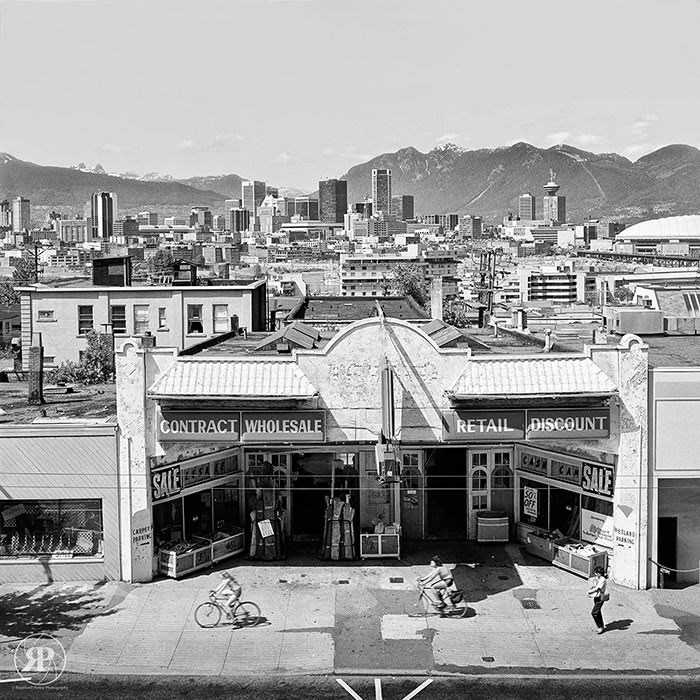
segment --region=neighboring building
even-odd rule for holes
[[[14,338],[19,338],[21,333],[20,308],[17,304],[0,307],[0,342],[4,345],[10,345]]]
[[[92,194],[90,202],[90,217],[92,229],[91,240],[99,238],[103,240],[110,240],[113,235],[114,222],[117,217],[117,198],[116,194],[107,192],[101,192]]]
[[[480,237],[483,233],[483,226],[482,217],[469,215],[459,217],[459,227],[460,237],[463,239],[471,239]]]
[[[115,239],[120,238],[135,238],[139,236],[140,232],[140,226],[138,220],[134,217],[128,216],[123,219],[116,220],[113,225],[113,236]]]
[[[233,233],[238,233],[249,230],[250,226],[251,215],[248,209],[242,208],[233,208],[229,210],[229,230]]]
[[[392,214],[392,173],[391,169],[372,169],[372,194],[373,214],[377,215],[380,211],[386,214]]]
[[[209,207],[199,206],[191,208],[189,223],[190,227],[206,231],[211,231],[213,223],[212,218],[212,213]]]
[[[557,304],[587,303],[596,298],[595,278],[590,276],[584,271],[578,271],[571,265],[545,266],[535,269],[529,269],[521,268],[519,272],[520,284],[520,303],[535,302],[549,302]]]
[[[2,200],[0,203],[0,231],[11,230],[12,226],[12,208],[11,203],[7,200]]]
[[[555,181],[555,173],[550,170],[550,181],[543,186],[545,193],[543,200],[543,218],[549,225],[553,225],[566,223],[566,197],[556,194],[560,188]]]
[[[30,200],[22,197],[17,197],[12,200],[12,231],[15,233],[21,233],[29,230],[31,225]]]
[[[57,234],[58,240],[69,243],[79,243],[91,240],[92,230],[91,220],[87,219],[54,219],[52,224]]]
[[[49,368],[68,360],[77,362],[86,346],[85,336],[89,331],[104,332],[110,323],[115,336],[152,334],[159,345],[167,345],[183,350],[215,336],[231,330],[231,318],[237,315],[239,326],[254,331],[266,329],[266,285],[264,280],[254,280],[247,284],[224,286],[143,286],[107,287],[94,286],[70,287],[20,287],[22,299],[22,347],[29,348],[33,332],[41,332],[44,349],[44,363]],[[27,354],[23,353],[23,361],[27,370]]]
[[[154,226],[158,226],[159,216],[157,212],[151,212],[145,211],[138,213],[137,218],[139,225]]]
[[[223,232],[226,228],[226,217],[222,215],[213,215],[212,218],[212,228],[214,231]]]
[[[163,221],[163,225],[167,227],[174,228],[185,228],[189,229],[189,217],[177,216],[172,216],[168,217],[165,217]]]
[[[331,179],[319,181],[319,217],[322,222],[337,223],[342,223],[348,207],[347,192],[347,182],[343,180]]]
[[[521,220],[532,221],[536,220],[536,197],[530,193],[526,193],[519,196],[518,201],[518,216]]]
[[[252,180],[252,181],[242,181],[242,207],[248,211],[252,220],[257,214],[257,209],[263,201],[267,193],[266,188],[266,183],[261,181]]]
[[[391,213],[400,220],[405,221],[411,221],[415,218],[414,203],[414,195],[392,195]]]
[[[319,221],[319,200],[308,196],[299,196],[294,198],[294,215],[303,219],[313,221]]]
[[[434,226],[436,225],[441,226],[444,231],[451,231],[457,228],[460,218],[458,213],[447,213],[445,214],[431,214],[418,217],[418,223]]]

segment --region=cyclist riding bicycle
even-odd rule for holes
[[[447,607],[451,610],[455,610],[455,606],[450,595],[450,591],[455,589],[452,573],[443,563],[440,557],[436,555],[431,559],[430,563],[432,570],[425,576],[418,579],[418,581],[421,586],[434,589],[438,595],[438,599],[442,601],[437,607],[442,611]]]
[[[223,571],[220,576],[224,579],[214,592],[215,597],[222,595],[226,592],[231,592],[226,602],[228,609],[228,614],[232,615],[234,606],[240,598],[242,591],[240,584],[236,580],[229,572]]]

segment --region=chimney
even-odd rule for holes
[[[527,311],[524,309],[517,309],[517,321],[516,326],[519,331],[527,331]]]
[[[28,377],[28,387],[29,391],[28,402],[31,405],[39,405],[44,404],[43,389],[43,358],[42,333],[32,333],[32,343],[28,350],[28,366],[29,370]]]
[[[152,335],[151,331],[146,331],[144,335],[141,338],[141,347],[145,349],[148,348],[154,348],[156,345],[156,338]]]
[[[430,303],[431,317],[434,319],[443,320],[443,292],[442,277],[436,277],[431,280],[430,291]]]
[[[545,353],[551,352],[553,344],[552,337],[552,330],[548,328],[544,330],[545,339],[545,343],[543,349]]]

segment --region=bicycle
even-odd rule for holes
[[[207,628],[217,627],[223,615],[237,627],[253,627],[260,621],[261,613],[259,606],[252,601],[236,601],[232,609],[224,602],[224,598],[216,596],[215,591],[211,590],[209,594],[209,599],[197,606],[194,612],[194,619],[200,627]]]

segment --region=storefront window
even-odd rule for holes
[[[240,525],[239,488],[213,488],[214,518],[214,531],[230,534],[234,527]]]
[[[471,487],[473,491],[482,491],[487,490],[488,484],[487,471],[484,469],[477,469],[472,472]]]
[[[212,530],[212,522],[211,515],[212,500],[211,489],[193,494],[184,497],[183,501],[185,524],[185,536],[188,540],[195,536],[205,537],[211,534]]]
[[[85,556],[103,556],[103,548],[102,506],[100,500],[57,500],[53,501],[8,501],[0,503],[0,557],[37,557],[46,555],[60,557]]]
[[[580,538],[580,495],[570,491],[551,486],[550,489],[550,530],[560,530],[567,537]]]
[[[532,524],[545,530],[549,528],[548,514],[549,512],[549,499],[548,486],[526,479],[520,478],[520,517],[522,522]]]
[[[153,509],[154,525],[154,537],[156,546],[160,546],[165,547],[167,543],[176,543],[182,541],[183,537],[183,524],[182,499],[179,498],[168,502],[154,505]]]

